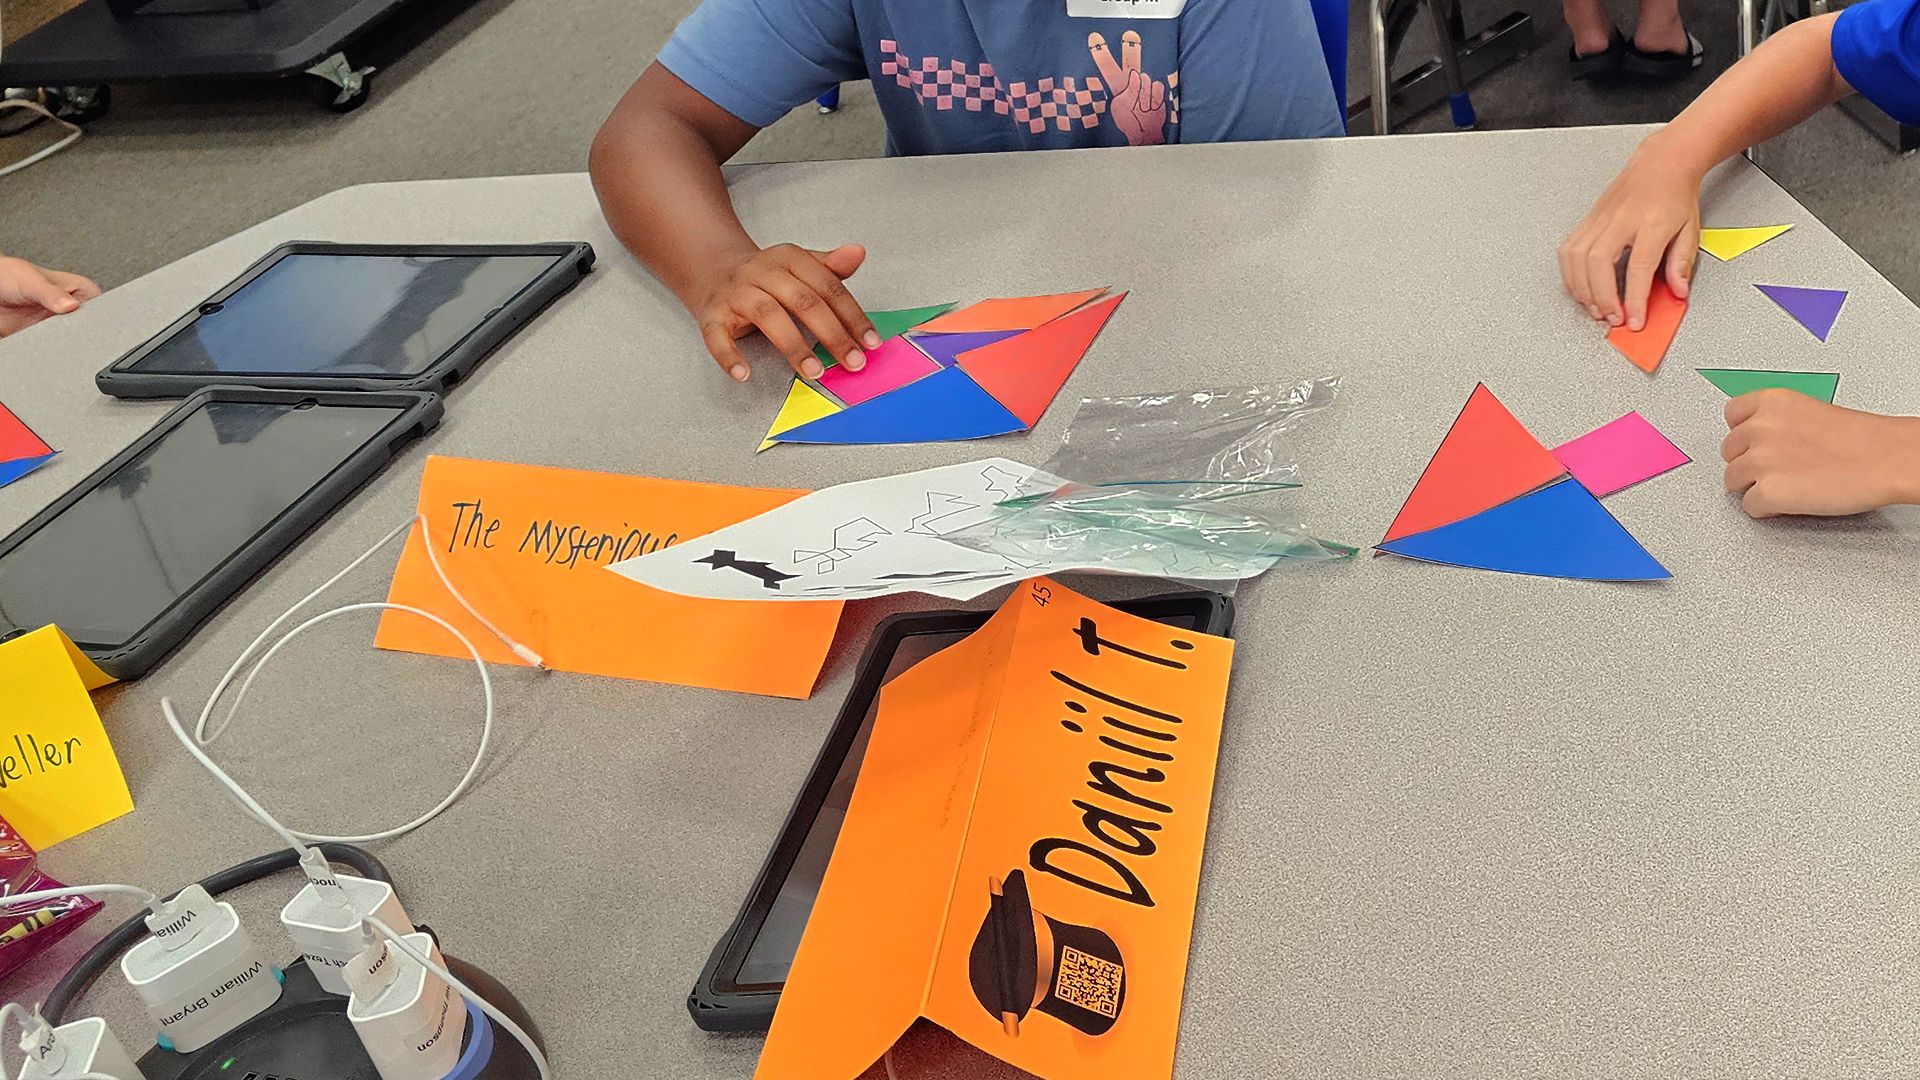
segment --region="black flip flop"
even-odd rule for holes
[[[1571,75],[1574,80],[1582,80],[1610,74],[1620,69],[1630,45],[1616,27],[1607,49],[1599,53],[1584,55],[1577,52],[1575,46],[1569,46],[1569,60]]]
[[[1676,80],[1684,78],[1702,65],[1705,50],[1699,39],[1688,32],[1688,48],[1685,53],[1671,52],[1648,52],[1628,44],[1621,65],[1626,72],[1645,77],[1664,80]]]

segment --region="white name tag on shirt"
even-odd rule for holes
[[[1090,18],[1173,19],[1180,17],[1188,0],[1067,0],[1067,12],[1070,18]]]

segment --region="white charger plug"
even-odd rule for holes
[[[382,1080],[443,1080],[457,1066],[464,1042],[468,1012],[463,998],[433,970],[396,949],[384,938],[372,938],[366,948],[342,971],[352,990],[347,1015]],[[416,932],[397,936],[416,951],[444,969],[444,958],[430,935]]]
[[[197,883],[186,888],[161,911],[147,917],[153,935],[135,944],[121,959],[122,972],[160,1028],[158,1040],[162,1046],[180,1052],[196,1051],[276,1003],[281,993],[281,975],[252,940],[230,903],[215,900]]]
[[[371,916],[405,935],[415,931],[391,884],[334,872],[318,849],[308,848],[300,860],[309,881],[281,911],[281,922],[321,987],[330,993],[345,996],[352,992],[343,970],[366,948],[365,918]]]
[[[27,1055],[18,1080],[73,1080],[80,1077],[103,1076],[123,1080],[147,1080],[102,1019],[95,1017],[76,1021],[54,1028],[40,1021],[40,1031],[31,1031],[21,1044]]]

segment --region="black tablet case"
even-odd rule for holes
[[[985,624],[992,611],[949,611],[893,615],[879,622],[858,667],[852,687],[763,866],[732,924],[714,947],[686,1004],[697,1027],[711,1032],[758,1032],[769,1028],[781,994],[778,987],[732,987],[731,974],[739,970],[766,917],[863,724],[898,647],[910,635],[974,630]],[[1230,598],[1201,590],[1112,602],[1112,606],[1135,616],[1158,620],[1187,614],[1197,618],[1197,630],[1216,636],[1230,636],[1235,611]]]
[[[584,241],[519,245],[445,245],[355,244],[303,241],[280,245],[178,320],[98,373],[95,383],[102,392],[122,399],[179,398],[210,385],[248,385],[262,388],[360,392],[429,390],[443,393],[470,374],[491,352],[591,271],[596,257],[592,247]],[[285,257],[296,254],[400,256],[554,256],[554,265],[421,373],[396,377],[309,374],[167,373],[130,370],[131,366],[177,335],[188,331],[208,307],[223,304]]]
[[[181,644],[208,617],[388,464],[403,446],[432,430],[443,416],[440,396],[422,391],[373,393],[292,391],[216,385],[193,394],[120,453],[0,541],[1,559],[206,403],[216,401],[297,404],[307,400],[323,405],[399,407],[404,410],[392,423],[217,566],[204,580],[125,643],[108,649],[77,643],[108,674],[123,680],[140,677]]]

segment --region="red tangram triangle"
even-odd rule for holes
[[[1561,462],[1542,446],[1482,384],[1477,386],[1387,532],[1383,543],[1446,525],[1484,511],[1535,490],[1566,472]]]
[[[51,448],[4,405],[0,403],[0,462],[47,455],[53,452]]]
[[[963,371],[1029,427],[1037,423],[1126,294],[1122,293],[1058,318],[1024,334],[961,354],[956,362]]]

